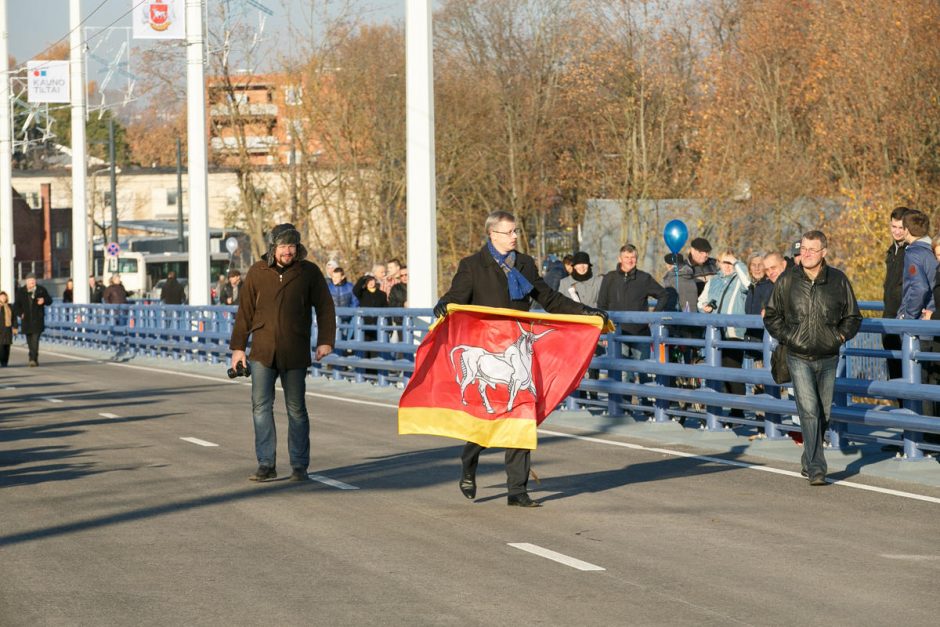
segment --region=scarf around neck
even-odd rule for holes
[[[3,313],[3,327],[12,327],[12,307],[7,303],[3,303],[5,304],[0,305],[0,309],[2,309]]]
[[[510,298],[513,300],[521,300],[527,296],[534,287],[514,266],[516,257],[515,251],[510,251],[504,255],[498,252],[490,241],[486,243],[490,254],[507,276]]]
[[[593,277],[592,267],[589,266],[588,271],[582,275],[573,269],[571,275],[575,281],[580,282],[587,281]]]

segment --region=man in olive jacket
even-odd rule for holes
[[[856,335],[860,327],[862,319],[852,287],[844,273],[826,264],[827,238],[821,231],[809,231],[803,235],[801,242],[801,263],[780,275],[765,310],[764,324],[768,332],[788,349],[787,363],[793,382],[794,394],[803,435],[802,474],[814,485],[826,485],[827,466],[823,451],[823,433],[827,429],[831,411],[840,347]]]
[[[316,310],[318,335],[314,354],[317,361],[331,353],[335,342],[335,312],[332,298],[323,274],[315,264],[306,260],[306,250],[300,243],[300,235],[292,224],[281,224],[272,229],[269,252],[250,268],[242,287],[239,306],[230,342],[232,368],[247,366],[246,348],[250,335],[253,339],[250,353],[252,384],[252,410],[255,434],[255,448],[259,466],[249,480],[264,481],[276,478],[276,436],[273,412],[275,382],[280,377],[288,416],[288,445],[293,481],[306,481],[309,462],[309,420],[305,402],[305,379],[311,363],[311,343],[312,307]]]
[[[534,298],[549,313],[599,315],[607,322],[607,313],[571,300],[548,286],[538,273],[537,265],[533,258],[515,251],[519,234],[513,214],[501,210],[488,215],[484,226],[488,241],[480,251],[461,260],[449,290],[441,298],[433,310],[438,318],[447,315],[447,304],[466,304],[528,311]],[[530,449],[508,449],[504,452],[507,477],[508,506],[539,507],[539,503],[531,499],[527,492],[527,482],[530,471]],[[465,498],[474,499],[476,494],[476,473],[480,454],[486,448],[473,442],[467,442],[462,453],[462,474],[459,486]]]

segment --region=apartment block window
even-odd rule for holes
[[[166,195],[166,206],[177,206],[177,190],[167,190]]]
[[[57,250],[63,250],[69,248],[71,237],[70,229],[68,228],[60,230],[54,232],[53,243],[53,247]]]
[[[37,192],[27,192],[24,196],[24,198],[31,209],[36,210],[41,209],[41,195]]]

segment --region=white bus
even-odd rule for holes
[[[99,257],[95,259],[95,274],[102,277],[105,286],[109,285],[111,276],[116,273],[120,275],[123,285],[132,298],[145,298],[157,282],[166,278],[170,271],[175,271],[178,279],[188,279],[189,257],[188,253],[173,252],[155,253],[133,252],[121,252],[116,259]],[[219,275],[228,273],[230,258],[228,253],[216,252],[210,254],[210,286],[214,286]]]

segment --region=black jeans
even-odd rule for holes
[[[26,334],[28,349],[28,360],[31,362],[38,362],[38,354],[41,332],[36,333],[30,333]]]
[[[0,347],[0,367],[5,367],[8,365],[11,347],[11,345],[7,344],[2,344]]]
[[[505,464],[507,476],[507,491],[510,496],[515,496],[527,493],[527,482],[530,470],[530,450],[507,448],[505,452]],[[464,473],[476,475],[480,453],[487,448],[472,442],[467,442],[463,450],[461,457]]]

